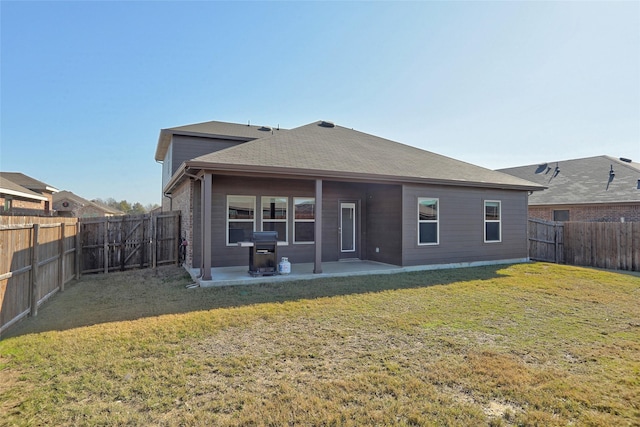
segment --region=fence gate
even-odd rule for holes
[[[142,215],[100,218],[83,218],[80,222],[82,260],[81,273],[104,272],[134,268],[154,267],[161,264],[177,263],[180,226],[180,219],[179,212],[169,212],[158,215]]]
[[[529,258],[533,260],[544,261],[556,263],[564,263],[564,227],[563,223],[546,221],[530,218],[528,222],[529,254]]]

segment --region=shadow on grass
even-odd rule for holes
[[[488,280],[505,276],[498,271],[505,269],[508,265],[489,266],[376,275],[329,278],[285,282],[189,289],[185,287],[193,282],[184,269],[174,266],[151,269],[83,276],[81,280],[71,283],[63,293],[58,293],[40,309],[37,317],[28,317],[4,333],[2,339],[29,334],[50,331],[59,331],[108,322],[130,321],[148,317],[268,303],[280,303],[291,301],[425,287],[474,280]]]

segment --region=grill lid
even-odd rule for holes
[[[263,231],[261,232],[253,232],[251,241],[256,242],[273,242],[277,241],[278,236],[278,232],[276,231]]]

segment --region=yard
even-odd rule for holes
[[[240,287],[186,289],[190,278],[176,267],[87,276],[44,305],[36,318],[25,319],[0,342],[0,422],[4,425],[337,425],[344,426],[379,425],[640,425],[640,279],[638,275],[541,263],[294,282]]]

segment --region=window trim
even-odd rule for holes
[[[484,200],[483,205],[483,219],[484,219],[483,223],[484,227],[483,231],[484,237],[484,243],[502,243],[502,204],[501,200]],[[498,240],[487,240],[487,223],[499,223],[499,233]],[[498,203],[498,212],[499,220],[488,220],[486,212],[487,203]]]
[[[570,211],[569,209],[553,209],[552,211],[553,221],[556,222],[566,222],[570,221]],[[556,219],[557,215],[558,216],[565,213],[568,219],[567,220],[561,219]]]
[[[439,198],[429,197],[418,197],[417,204],[417,246],[432,246],[439,245],[439,233],[440,229],[439,222],[439,209],[440,207]],[[436,223],[436,241],[423,243],[420,240],[420,223]],[[436,201],[436,220],[420,220],[420,207],[421,201]]]
[[[314,241],[306,241],[300,242],[296,240],[296,223],[315,223],[316,220],[315,215],[316,197],[311,197],[299,196],[297,197],[292,197],[293,202],[292,209],[293,226],[292,233],[293,237],[291,242],[295,245],[308,245],[315,244],[315,232],[314,235]],[[296,199],[312,199],[314,204],[314,212],[313,219],[297,219],[295,210],[296,206]]]
[[[278,241],[282,244],[288,244],[289,240],[289,234],[288,230],[289,222],[289,196],[260,196],[260,227],[263,232],[264,230],[264,223],[285,223],[285,232],[284,241],[280,236]],[[264,199],[284,199],[286,208],[285,215],[285,219],[265,219],[263,215],[264,204]]]
[[[227,195],[226,198],[226,246],[237,246],[237,242],[235,243],[230,243],[229,238],[229,222],[236,222],[253,223],[252,231],[256,232],[256,196],[248,195],[239,195]],[[252,198],[253,204],[253,219],[229,219],[229,202],[232,197]]]

